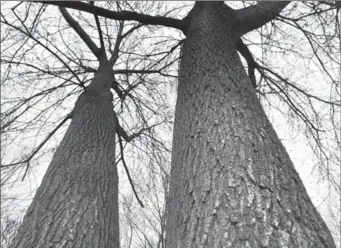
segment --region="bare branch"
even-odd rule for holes
[[[111,58],[109,59],[109,63],[112,67],[115,64],[119,56],[119,50],[122,39],[122,35],[124,24],[123,20],[122,22],[119,23],[119,29],[117,35],[117,37],[115,43],[114,50],[109,52],[111,52]]]
[[[29,38],[33,40],[38,44],[44,48],[57,58],[75,77],[79,82],[79,84],[78,85],[83,88],[84,88],[83,82],[82,81],[78,76],[63,59],[56,53],[52,51],[49,47],[45,45],[32,35],[32,33],[23,31],[23,30],[16,26],[15,26],[7,21],[4,17],[3,19],[5,20],[0,22],[3,23],[13,28],[21,33],[25,35]]]
[[[241,24],[241,28],[237,31],[242,35],[253,30],[258,28],[262,26],[268,22],[274,19],[282,10],[284,8],[291,2],[289,1],[262,1],[255,5],[238,10],[236,10],[236,14]]]
[[[241,38],[240,38],[237,43],[236,46],[237,49],[240,53],[245,59],[247,63],[248,67],[248,76],[249,76],[251,81],[254,88],[257,88],[257,86],[255,74],[255,69],[257,66],[252,54],[248,48],[247,45],[245,45]]]
[[[107,62],[107,56],[106,58],[105,47],[104,42],[103,35],[100,24],[99,20],[98,15],[94,14],[94,16],[96,24],[98,31],[100,43],[100,47],[99,56],[101,57],[100,59],[100,63],[104,62],[101,60],[105,60],[103,61]],[[90,4],[94,6],[94,1],[90,1]]]
[[[133,27],[125,33],[123,35],[123,33],[124,21],[120,22],[116,40],[115,44],[114,49],[113,51],[110,51],[112,55],[110,59],[109,60],[109,64],[113,66],[116,62],[119,56],[119,49],[123,39],[130,35],[132,32],[143,26],[143,24],[139,24]]]
[[[288,82],[290,81],[284,78],[274,71],[269,68],[263,67],[257,64],[255,65],[262,70],[267,71],[271,74],[278,78],[279,80],[283,82],[287,85],[293,88],[299,92],[304,95],[308,98],[312,98],[321,102],[334,106],[340,107],[341,105],[341,104],[337,102],[329,101],[323,99],[317,96],[313,95],[302,89],[292,83]]]
[[[88,35],[79,24],[67,11],[65,7],[59,7],[60,10],[63,16],[68,23],[76,32],[86,44],[88,47],[97,58],[99,59],[99,55],[100,53],[99,49],[96,45]]]
[[[131,185],[135,196],[141,207],[144,208],[144,204],[142,202],[139,198],[137,193],[133,182],[131,177],[127,166],[124,158],[124,154],[123,152],[124,150],[122,142],[122,139],[119,133],[118,135],[120,148],[121,152],[121,156],[122,162],[126,171],[128,179]]]
[[[160,16],[152,16],[129,11],[124,11],[118,12],[91,5],[83,2],[73,1],[36,1],[44,4],[57,5],[57,6],[70,8],[83,11],[94,14],[111,19],[118,20],[124,20],[137,21],[144,24],[153,25],[160,25],[175,28],[181,30],[185,30],[186,23],[182,20],[177,19],[168,17]]]
[[[132,33],[134,31],[143,26],[143,24],[139,24],[133,27],[125,33],[122,35],[122,39],[126,38],[126,37]]]
[[[28,171],[30,164],[30,162],[32,159],[46,143],[55,133],[61,126],[63,126],[66,121],[72,118],[72,112],[71,112],[56,126],[52,132],[48,134],[44,140],[39,145],[25,160],[15,163],[5,165],[1,165],[1,167],[8,167],[26,163],[27,165],[25,172],[22,179],[23,181]]]
[[[146,128],[143,128],[139,131],[138,132],[131,135],[128,135],[125,131],[120,125],[118,121],[118,119],[116,116],[117,128],[118,126],[117,131],[118,135],[122,137],[128,142],[132,141],[133,139],[138,137],[145,131],[149,130],[158,125],[162,123],[157,123],[153,125]]]

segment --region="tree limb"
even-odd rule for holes
[[[121,156],[122,162],[126,171],[128,179],[131,185],[135,196],[141,207],[144,208],[144,205],[138,196],[138,195],[135,188],[134,184],[131,177],[127,166],[124,157],[124,152],[123,154],[124,149],[123,146],[122,139],[119,133],[118,132],[119,144],[121,152]]]
[[[152,16],[138,13],[130,11],[122,11],[118,12],[95,6],[83,2],[75,1],[36,1],[45,4],[55,5],[57,6],[70,8],[94,14],[111,19],[118,20],[124,20],[137,21],[144,24],[153,25],[160,25],[175,28],[183,31],[186,27],[186,23],[185,21],[169,17],[159,16]]]
[[[139,131],[138,132],[131,135],[128,135],[125,130],[121,127],[118,121],[117,117],[116,116],[117,122],[117,132],[119,135],[120,136],[124,138],[126,142],[130,142],[131,141],[135,138],[139,137],[143,132],[149,130],[154,127],[162,123],[157,123],[149,127],[145,128],[143,128]]]
[[[63,16],[68,23],[76,32],[85,43],[95,56],[99,59],[100,51],[98,47],[96,45],[88,35],[79,24],[67,11],[65,7],[59,7],[60,10]]]
[[[121,88],[120,90],[121,85],[120,87],[119,83],[116,81],[115,76],[112,82],[111,88],[115,91],[121,100],[122,101],[126,100],[125,99],[124,93],[123,92]]]
[[[252,84],[254,88],[257,88],[257,86],[255,74],[255,69],[257,66],[257,64],[254,59],[252,54],[248,48],[247,45],[245,45],[241,38],[240,38],[237,43],[236,46],[237,49],[240,53],[245,59],[247,63],[248,67],[248,74],[251,80]]]
[[[111,58],[109,59],[109,63],[112,67],[115,64],[119,56],[119,50],[122,40],[122,34],[124,26],[124,22],[122,20],[119,24],[119,28],[116,39],[114,49],[114,50],[109,52],[111,52]]]
[[[100,22],[98,16],[99,15],[94,14],[94,16],[98,32],[99,36],[100,44],[99,54],[100,60],[99,58],[100,63],[103,63],[103,59],[105,63],[106,61],[107,63],[107,59],[105,51],[105,47],[104,43],[103,34],[101,29]],[[94,6],[94,1],[90,1],[90,4]]]
[[[236,11],[236,15],[239,20],[241,25],[239,30],[240,36],[244,34],[260,27],[272,20],[291,2],[289,1],[262,1],[255,5],[244,8]]]

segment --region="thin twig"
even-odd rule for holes
[[[22,181],[23,181],[26,176],[27,173],[30,166],[30,162],[32,159],[40,150],[46,143],[56,132],[67,120],[72,118],[72,112],[71,112],[59,123],[51,133],[49,133],[36,149],[23,161],[18,162],[10,164],[5,165],[1,165],[0,167],[8,167],[17,165],[25,163],[27,164],[26,169],[23,176]]]
[[[41,42],[32,35],[31,33],[23,31],[23,30],[16,26],[15,26],[7,21],[5,18],[4,21],[0,21],[0,22],[5,24],[15,29],[28,37],[33,40],[38,44],[44,48],[48,51],[60,61],[74,76],[79,82],[80,83],[76,85],[78,85],[84,89],[85,89],[84,85],[83,85],[81,80],[78,76],[63,59],[57,54],[48,47]],[[24,25],[23,22],[22,24]],[[25,25],[24,27],[26,27]]]

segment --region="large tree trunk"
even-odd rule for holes
[[[326,225],[312,203],[286,151],[265,114],[239,58],[234,45],[236,39],[232,20],[227,17],[220,3],[201,3],[196,4],[188,18],[189,26],[182,52],[175,119],[172,158],[170,195],[167,204],[167,227],[166,238],[167,248],[200,247],[272,247],[336,247]]]
[[[76,102],[71,123],[62,141],[54,155],[52,161],[27,213],[11,247],[30,248],[65,247],[80,248],[106,247],[119,248],[118,197],[118,178],[115,160],[115,143],[116,121],[112,103],[112,96],[110,89],[112,78],[112,69],[106,67],[97,72],[91,84]]]

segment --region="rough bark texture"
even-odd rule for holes
[[[108,67],[97,73],[89,88],[79,98],[76,102],[71,123],[63,139],[56,152],[30,207],[25,215],[22,226],[10,248],[46,248],[50,247],[57,248],[75,247],[84,248],[102,247],[119,248],[118,197],[118,178],[115,160],[115,129],[116,125],[112,102],[112,95],[109,89],[112,79],[112,71]]]
[[[234,45],[235,40],[233,22],[228,16],[220,3],[201,3],[196,4],[188,18],[189,26],[182,52],[175,120],[172,156],[170,195],[167,204],[167,248],[200,247],[218,248],[223,247],[307,247],[336,247],[326,225],[312,203],[286,151],[265,114],[239,58]]]

